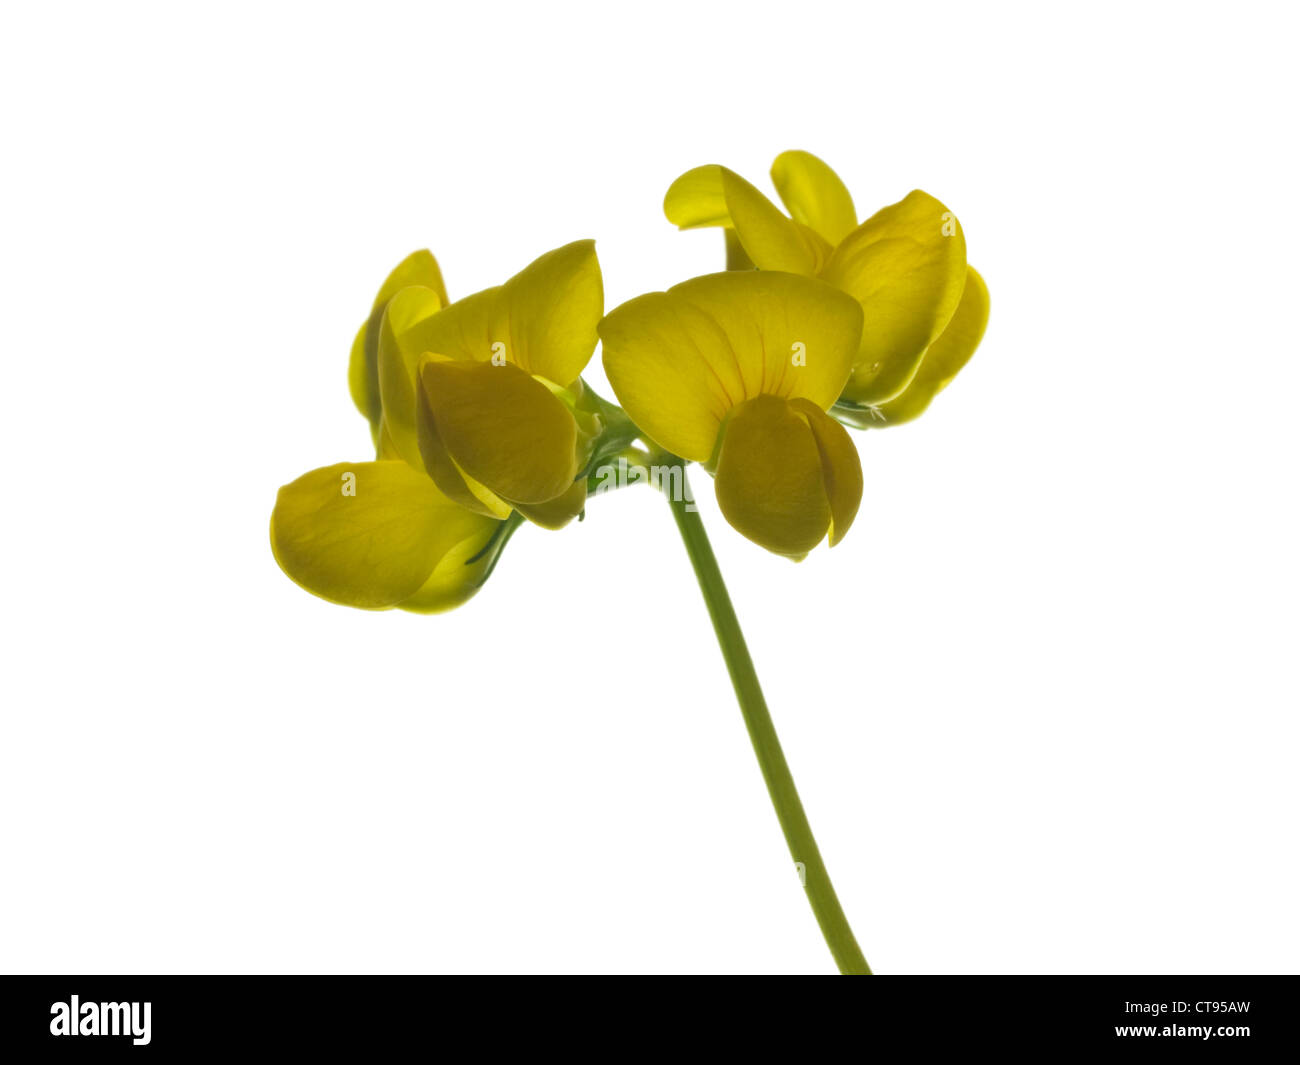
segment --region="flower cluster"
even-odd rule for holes
[[[680,228],[719,226],[726,232],[727,270],[634,298],[604,316],[603,282],[593,240],[575,242],[545,254],[501,285],[451,302],[433,254],[420,250],[399,264],[384,282],[353,343],[349,372],[350,395],[372,429],[375,459],[322,467],[281,488],[270,523],[274,556],[291,579],[325,599],[358,607],[435,612],[462,604],[485,582],[511,534],[524,521],[557,530],[582,513],[600,462],[613,457],[699,463],[714,476],[720,510],[734,529],[774,553],[800,559],[824,539],[838,544],[853,523],[864,490],[861,463],[845,425],[861,429],[893,426],[917,417],[972,356],[988,318],[988,289],[966,259],[965,236],[955,216],[941,202],[918,190],[859,224],[850,194],[835,173],[816,156],[794,150],[777,157],[771,176],[788,215],[739,175],[716,164],[690,170],[671,184],[664,212]],[[599,397],[581,379],[598,341],[618,406]]]

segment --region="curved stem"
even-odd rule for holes
[[[698,580],[770,796],[793,859],[800,868],[805,891],[827,944],[842,974],[868,974],[872,973],[859,947],[837,897],[805,813],[764,698],[753,663],[706,532],[686,484],[686,469],[681,465],[681,478],[670,478],[663,487]]]

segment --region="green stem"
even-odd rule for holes
[[[872,974],[839,902],[814,837],[784,755],[737,618],[703,524],[686,488],[686,470],[682,465],[680,478],[664,479],[663,486],[703,595],[769,794],[794,861],[801,864],[804,889],[827,944],[842,974]],[[671,491],[674,481],[682,487],[680,492]]]

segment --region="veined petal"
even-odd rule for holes
[[[783,272],[763,270],[750,272],[725,272],[696,278],[673,287],[667,294],[707,315],[721,329],[745,400],[762,394],[786,397],[803,396],[825,409],[839,396],[851,371],[861,333],[861,312],[849,296],[819,281]]]
[[[827,535],[833,516],[823,477],[822,456],[808,422],[787,400],[762,395],[738,407],[726,425],[715,475],[715,489],[720,508],[727,521],[747,538],[776,553],[800,560]]]
[[[418,286],[430,289],[435,292],[440,306],[448,303],[444,281],[436,260],[429,250],[420,250],[409,255],[391,271],[381,287],[372,306],[372,312],[355,337],[349,362],[349,389],[356,407],[371,422],[372,430],[377,434],[381,411],[378,360],[379,331],[382,314],[390,299],[404,288]]]
[[[819,158],[805,151],[791,150],[778,155],[772,166],[771,177],[780,197],[794,220],[814,230],[833,247],[858,225],[851,194],[833,169]]]
[[[986,329],[990,306],[988,290],[981,276],[972,268],[968,268],[967,282],[957,309],[945,330],[927,351],[913,379],[901,395],[877,408],[882,418],[872,424],[879,427],[900,424],[914,419],[926,410],[934,396],[948,385],[969,360],[978,346]]]
[[[830,256],[831,249],[824,239],[809,228],[787,217],[754,186],[727,168],[720,168],[722,186],[728,211],[737,236],[748,257],[761,270],[783,271],[808,276],[815,276]]]
[[[876,405],[899,395],[913,377],[927,348],[939,337],[956,310],[966,280],[966,252],[964,235],[954,215],[938,200],[918,190],[869,218],[840,243],[820,276],[855,297],[862,306],[865,316],[861,350],[844,398],[859,404]]]
[[[505,362],[565,386],[578,377],[594,351],[597,324],[603,310],[603,286],[592,240],[574,242],[540,257],[504,284],[475,294],[414,325],[403,343],[420,352],[436,353],[458,361]]]
[[[729,408],[744,399],[744,387],[724,333],[716,322],[670,292],[648,293],[621,305],[603,319],[599,327],[605,372],[619,401],[633,421],[661,447],[684,458],[704,462],[712,455],[719,430]]]
[[[280,489],[271,522],[272,549],[279,565],[290,578],[310,592],[330,601],[367,609],[383,609],[397,605],[420,591],[442,558],[458,544],[491,530],[493,522],[454,505],[440,493],[428,477],[397,460],[338,464],[314,470]]]
[[[832,518],[829,533],[829,546],[834,547],[841,541],[852,524],[860,505],[863,489],[863,478],[859,455],[847,431],[837,422],[813,404],[803,399],[793,399],[791,407],[807,421],[820,455],[824,488],[830,505]]]
[[[713,274],[629,301],[609,314],[600,325],[605,372],[628,415],[661,447],[685,458],[707,463],[714,455],[719,430],[729,410],[758,395],[801,396],[824,408],[834,402],[848,378],[861,334],[861,310],[850,297],[815,280],[781,272],[748,271]]]
[[[421,382],[438,438],[459,467],[502,499],[515,503],[545,503],[569,489],[577,473],[577,428],[572,414],[546,387],[515,365],[426,359],[421,366]]]

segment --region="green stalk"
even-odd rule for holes
[[[737,618],[701,518],[690,503],[683,464],[680,478],[664,478],[661,482],[698,581],[775,811],[794,861],[803,865],[804,891],[841,974],[871,975],[870,969],[845,916],[820,853],[784,755]],[[681,492],[672,491],[673,483],[680,484]]]

